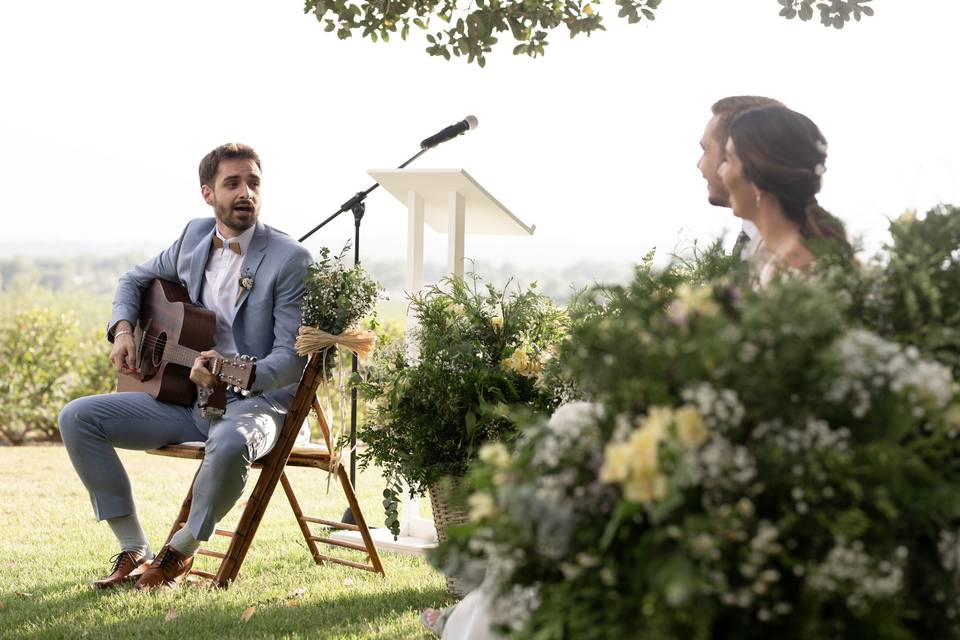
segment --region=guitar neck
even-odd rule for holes
[[[200,352],[181,345],[167,343],[163,351],[163,359],[169,362],[183,366],[192,369],[195,359],[200,356]]]
[[[221,382],[243,389],[249,389],[254,377],[256,368],[255,359],[244,356],[214,359],[208,363],[208,368],[217,378]],[[163,347],[162,359],[169,363],[180,365],[187,368],[192,368],[196,359],[202,353],[179,344],[167,344]]]

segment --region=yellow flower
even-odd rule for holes
[[[487,443],[481,447],[478,454],[480,460],[501,469],[507,467],[510,462],[510,453],[504,444],[500,443]]]
[[[511,355],[501,361],[501,367],[506,371],[512,371],[524,376],[530,377],[534,377],[541,371],[543,366],[539,359],[532,357],[529,345],[524,343],[516,347]]]
[[[709,286],[693,287],[685,282],[677,290],[676,300],[670,306],[668,311],[674,320],[682,320],[693,314],[705,316],[715,316],[719,311],[719,307],[713,297],[713,289]]]
[[[497,510],[495,501],[491,495],[487,493],[473,493],[468,499],[469,519],[474,522],[486,519],[495,515]]]
[[[659,445],[668,435],[668,429],[675,420],[675,413],[670,407],[652,406],[642,420],[639,427],[630,434],[626,442],[610,443],[606,445],[599,479],[603,482],[621,484],[626,500],[647,503],[664,497],[667,489],[667,478],[659,469]]]
[[[498,331],[503,328],[504,320],[501,316],[496,316],[491,319],[491,324],[494,330]]]
[[[659,445],[663,435],[655,429],[646,425],[633,433],[628,442],[632,458],[632,467],[634,474],[647,474],[655,472],[658,466]]]
[[[695,447],[702,443],[707,437],[707,432],[705,422],[697,409],[692,406],[687,405],[677,410],[674,415],[674,419],[680,440],[686,445],[690,447]]]
[[[663,406],[653,406],[648,409],[647,416],[641,421],[641,428],[648,428],[655,432],[658,438],[662,438],[667,431],[667,429],[674,418],[672,408]]]
[[[894,222],[899,225],[907,225],[912,223],[916,221],[917,217],[917,213],[916,209],[906,209]]]
[[[660,473],[640,476],[629,479],[624,485],[624,496],[628,501],[648,503],[664,497],[666,493],[666,478]]]
[[[604,460],[600,470],[600,481],[607,483],[620,482],[624,480],[628,477],[630,471],[631,451],[630,446],[624,443],[610,443],[606,445],[604,452]]]

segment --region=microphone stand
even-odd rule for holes
[[[365,201],[367,196],[381,185],[375,183],[364,191],[358,192],[347,201],[342,204],[338,210],[297,240],[302,243],[312,235],[346,211],[352,211],[355,225],[354,243],[354,265],[360,265],[360,235],[361,221],[365,213]],[[358,396],[356,387],[352,387],[351,395],[350,444],[351,448],[349,477],[352,486],[356,489],[356,462],[355,455],[357,440],[357,404]],[[397,167],[403,169],[433,147],[426,147]],[[345,511],[341,521],[348,524],[357,523],[349,506]],[[352,359],[352,373],[356,374],[358,370],[358,358],[354,353]]]

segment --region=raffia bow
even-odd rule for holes
[[[339,334],[331,334],[311,326],[301,326],[295,342],[296,352],[301,356],[316,353],[334,346],[341,346],[355,353],[361,358],[368,358],[373,353],[376,342],[376,337],[374,333],[367,330],[349,329]]]
[[[349,329],[339,334],[331,334],[315,327],[301,325],[295,343],[295,349],[300,356],[313,354],[341,347],[353,352],[360,358],[367,358],[372,355],[376,342],[376,334],[367,330]],[[345,422],[341,419],[332,421],[330,428],[331,460],[334,469],[339,467],[342,454],[337,445],[340,438],[341,425]],[[346,392],[342,376],[337,376],[335,388],[340,419],[345,416],[344,405]],[[320,397],[329,399],[327,388],[327,380],[326,357],[323,361],[322,385],[325,389]],[[327,492],[329,493],[332,474],[327,477]],[[334,418],[334,413],[329,410],[328,415]],[[352,449],[347,452],[353,454]]]

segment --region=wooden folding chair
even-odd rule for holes
[[[331,458],[333,446],[328,425],[316,397],[316,392],[321,380],[323,354],[313,354],[308,363],[273,450],[252,466],[261,469],[259,478],[244,509],[236,529],[232,531],[217,529],[214,534],[231,538],[229,548],[223,553],[203,548],[197,550],[199,554],[221,559],[217,573],[191,569],[191,574],[211,580],[216,587],[225,588],[236,578],[277,484],[281,483],[311,554],[318,565],[327,561],[386,575],[345,469]],[[286,466],[317,468],[337,475],[357,524],[348,524],[304,515],[285,471]],[[324,446],[295,447],[296,436],[311,407],[315,412],[324,440]],[[181,458],[202,459],[205,451],[202,444],[177,444],[146,451],[150,454]],[[313,535],[309,527],[311,522],[335,529],[358,531],[364,544],[359,544]],[[366,552],[368,564],[321,554],[317,543]],[[193,488],[192,484],[169,534],[167,542],[186,522],[192,500]]]

